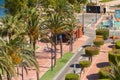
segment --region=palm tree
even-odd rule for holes
[[[110,69],[108,76],[110,79],[111,80],[120,80],[120,62],[116,59],[117,64],[116,65],[112,63],[110,63],[111,67],[111,71]]]
[[[4,40],[0,37],[0,66],[1,74],[0,74],[1,78],[0,76],[1,80],[2,80],[2,76],[1,75],[3,75],[7,77],[7,80],[11,80],[13,74],[14,76],[15,74],[14,68],[15,70],[15,68],[12,62],[12,59],[11,58],[6,51],[7,51],[6,48],[7,46],[8,48],[6,41]]]
[[[56,40],[52,42],[55,44],[51,44],[54,46],[54,54],[55,60],[54,58],[55,62],[54,60],[54,65],[56,65],[56,49],[57,39],[57,35],[63,32],[64,30],[64,23],[63,22],[65,21],[63,21],[61,16],[57,13],[53,13],[55,14],[49,14],[47,17],[47,21],[46,19],[44,23],[46,26],[46,28],[50,30],[52,39],[54,38]]]
[[[18,22],[17,18],[18,20],[17,16],[14,16],[8,15],[4,18],[2,18],[3,28],[2,26],[2,30],[1,34],[2,32],[1,36],[4,36],[8,38],[8,42],[10,40],[12,36],[16,33],[17,26],[16,26]]]
[[[66,17],[64,18],[70,17],[71,13],[72,15],[74,11],[73,8],[73,6],[66,0],[54,0],[53,5],[52,3],[53,7],[53,8],[55,11],[56,12],[62,16]]]
[[[66,26],[66,31],[68,31],[70,35],[69,34],[70,38],[70,51],[74,50],[73,49],[73,44],[74,32],[78,27],[76,25],[76,21],[74,16],[71,16],[71,18],[68,18],[66,22],[67,28]]]
[[[21,36],[19,37],[17,37],[9,41],[9,43],[7,43],[7,46],[9,47],[6,48],[7,52],[6,52],[10,57],[11,55],[11,59],[13,60],[11,60],[14,65],[14,66],[21,65],[23,70],[23,68],[24,68],[27,74],[27,67],[35,67],[36,71],[39,71],[38,65],[36,59],[34,55],[34,50],[31,48],[30,47],[26,40],[22,38],[24,37]],[[23,78],[24,74],[22,74],[22,80],[24,79],[24,76]],[[16,72],[17,74],[17,71]]]
[[[30,8],[30,10],[29,8],[27,12],[26,15],[27,13],[26,27],[26,33],[29,37],[30,39],[30,43],[34,51],[34,55],[35,57],[35,52],[36,40],[38,40],[38,38],[40,35],[40,14],[37,8]],[[39,80],[39,74],[37,70],[36,74],[37,72],[37,80]]]

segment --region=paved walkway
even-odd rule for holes
[[[39,64],[40,72],[39,76],[41,77],[50,67],[50,52],[45,52],[44,50],[47,46],[48,45],[50,48],[50,44],[46,44],[44,43],[38,42],[37,45],[39,47],[37,51],[36,52],[36,56]],[[107,62],[107,55],[106,53],[109,48],[107,47],[108,45],[107,43],[106,45],[102,46],[106,48],[106,51],[105,52],[103,51],[102,50],[103,49],[105,48],[102,48],[101,47],[101,51],[99,55],[95,57],[94,56],[93,62],[90,68],[85,71],[87,73],[82,74],[83,78],[82,76],[82,80],[88,80],[86,79],[92,80],[94,79],[89,79],[92,77],[90,77],[91,75],[96,76],[96,77],[93,78],[97,78],[97,77],[96,74],[98,72],[98,68],[96,66],[96,63],[98,63],[98,61],[102,61],[102,59],[104,63],[104,61]],[[74,46],[74,50],[73,52],[77,51],[77,50],[80,46],[84,44],[89,37],[88,36],[84,36],[75,41]],[[28,73],[30,74],[24,76],[24,80],[36,80],[36,76],[35,71],[34,69],[30,69]],[[63,44],[63,48],[64,50],[62,51],[67,52],[69,51],[69,46],[65,44]],[[116,1],[112,1],[112,2],[112,6],[113,4],[115,5],[120,3],[120,1],[118,0],[114,0]],[[59,50],[59,45],[57,46],[58,50],[57,57],[58,58],[60,57]],[[21,80],[21,76],[19,76],[18,79],[14,79],[17,80]],[[94,74],[93,71],[90,70],[94,70],[93,69],[95,70]],[[107,4],[111,4],[111,3],[105,3]],[[104,54],[104,58],[103,56]],[[96,67],[96,69],[94,68]],[[95,67],[92,67],[93,66]]]
[[[114,0],[109,2],[103,3],[101,3],[107,5],[112,6],[120,4],[120,0]]]
[[[107,43],[105,44],[102,46],[101,46],[99,55],[93,57],[93,60],[91,66],[89,68],[85,68],[84,72],[85,70],[85,72],[81,74],[81,80],[97,80],[99,76],[98,75],[99,69],[105,66],[109,65],[108,60],[108,51],[112,49],[107,46],[111,45],[111,43]]]
[[[39,76],[41,77],[44,73],[50,69],[51,57],[51,55],[49,51],[45,51],[45,49],[48,49],[46,48],[52,46],[48,43],[37,42],[37,46],[38,48],[36,52],[37,62],[38,60],[40,72]],[[85,36],[83,36],[80,38],[79,38],[74,42],[73,47],[73,53],[74,53],[78,50],[80,46],[84,44],[85,41],[86,43],[86,40],[90,37],[83,35]],[[36,80],[36,73],[34,69],[29,69],[27,76],[24,70],[24,80]],[[68,45],[65,43],[63,43],[63,53],[68,52],[69,52],[69,45]],[[60,58],[60,47],[58,43],[57,47],[58,51],[57,49],[57,58]],[[20,75],[19,77],[18,75],[18,78],[16,79],[12,79],[15,80],[22,80]],[[21,68],[20,67],[19,72],[21,72]]]

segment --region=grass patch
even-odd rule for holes
[[[65,53],[62,58],[58,59],[57,62],[56,67],[54,67],[53,71],[51,71],[51,67],[40,79],[41,80],[52,80],[55,76],[63,67],[73,55],[73,53],[69,52],[70,53]]]
[[[114,0],[100,0],[102,1],[98,1],[101,2],[109,2]]]

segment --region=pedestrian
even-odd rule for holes
[[[73,72],[75,75],[76,71],[76,64],[74,64],[73,68]]]
[[[104,6],[103,11],[105,15],[106,12],[106,8]]]

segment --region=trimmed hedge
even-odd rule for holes
[[[102,80],[106,79],[109,79],[109,75],[108,75],[111,71],[111,67],[109,66],[105,66],[107,67],[100,68],[98,75],[99,73],[99,79],[104,79]]]
[[[70,73],[68,74],[66,74],[65,79],[66,80],[80,80],[79,77],[79,75],[78,74]]]
[[[110,50],[108,56],[109,62],[113,63],[113,64],[117,65],[117,60],[119,63],[120,59],[120,50],[116,50],[118,49],[111,51]]]
[[[103,45],[104,44],[104,40],[102,39],[96,39],[93,41],[94,45],[99,46]]]
[[[79,62],[81,67],[83,68],[88,67],[91,65],[91,61],[84,60]]]
[[[109,35],[109,29],[104,28],[100,28],[96,30],[96,35],[103,35],[103,38],[104,40],[108,39]]]
[[[91,56],[98,55],[100,50],[98,47],[86,47],[85,50],[85,54],[88,54],[86,55]]]
[[[120,40],[115,42],[115,47],[116,49],[120,49]]]

